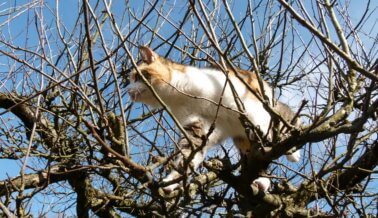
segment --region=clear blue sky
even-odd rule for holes
[[[25,45],[25,37],[27,33],[31,37],[27,40],[28,45],[35,45],[38,41],[34,18],[35,15],[33,10],[22,14],[14,18],[10,25],[4,22],[9,18],[9,16],[1,15],[6,13],[7,9],[16,5],[20,6],[26,3],[31,3],[27,0],[19,1],[7,1],[4,3],[0,3],[0,29],[1,37],[12,38],[12,43],[16,45],[23,46]],[[67,29],[72,29],[74,24],[74,19],[71,18],[76,17],[79,8],[78,1],[70,0],[61,0],[59,6],[60,18],[65,24]],[[0,180],[19,175],[20,167],[22,165],[21,161],[16,161],[0,159]],[[363,3],[364,1],[352,0],[348,9],[351,13],[353,19],[360,18],[365,8]],[[43,9],[46,25],[53,25],[54,20],[49,9],[55,10],[55,1],[50,1],[45,1],[45,6]],[[113,4],[112,10],[116,18],[120,20],[122,18],[124,7],[124,1],[119,1],[115,0]],[[171,4],[175,3],[176,5],[172,10],[171,17],[175,19],[175,16],[182,17],[183,7],[186,5],[183,5],[182,1],[167,1],[166,4]],[[10,70],[7,64],[7,58],[0,56],[0,73],[7,72]],[[142,1],[130,1],[131,7],[139,14],[141,13]],[[235,16],[238,17],[238,14],[242,14],[245,9],[243,4],[235,4],[233,11],[235,12]],[[169,24],[165,24],[159,33],[165,36],[171,35],[171,28]],[[371,33],[366,34],[377,38],[378,27],[376,26]],[[378,7],[378,1],[374,0],[372,2],[371,8],[375,8]],[[7,83],[7,89],[11,89],[15,84]],[[2,119],[6,119],[13,115],[8,114],[2,116]],[[372,22],[365,25],[368,30],[370,25],[371,26],[376,24]],[[2,92],[6,90],[0,83],[0,91]],[[366,44],[366,48],[373,45]],[[0,45],[0,49],[2,49],[4,45]],[[37,212],[38,208],[32,208]],[[126,27],[123,31],[127,33]],[[0,146],[4,146],[1,142],[0,140]],[[144,38],[140,40],[144,43]],[[371,16],[378,16],[376,14]],[[38,12],[38,8],[35,10]],[[123,22],[127,22],[127,19]],[[121,26],[126,26],[125,24]],[[297,101],[301,99],[296,99]]]

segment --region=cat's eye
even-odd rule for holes
[[[141,80],[142,80],[141,76],[137,73],[135,73],[134,80],[136,82],[140,81]]]
[[[145,78],[145,80],[146,78],[149,82],[150,80],[151,75],[147,72],[149,71],[143,70],[141,72]],[[142,80],[141,76],[137,73],[135,75],[135,82],[139,81],[143,81]]]
[[[150,79],[151,75],[147,72],[149,71],[143,70],[141,72],[145,78],[149,81],[150,81]]]

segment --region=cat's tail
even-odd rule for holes
[[[301,157],[301,153],[300,150],[297,150],[292,153],[287,155],[286,156],[287,160],[291,162],[297,162],[299,161]]]

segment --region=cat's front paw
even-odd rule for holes
[[[252,184],[257,186],[259,189],[260,190],[264,192],[267,192],[270,187],[271,183],[269,178],[264,177],[260,177],[255,180],[254,180]]]
[[[299,161],[301,157],[301,153],[300,150],[297,150],[295,151],[291,154],[286,155],[287,160],[291,162],[297,162]]]
[[[161,181],[164,183],[166,183],[171,182],[171,181],[176,179],[179,178],[180,174],[176,171],[173,171]],[[179,188],[179,183],[174,183],[167,186],[163,187],[162,186],[162,190],[167,194],[170,194],[172,192],[176,189]]]
[[[177,183],[173,183],[175,184],[169,185],[167,186],[162,188],[162,190],[163,190],[165,194],[169,194],[175,190],[175,189],[179,188],[179,184]],[[167,182],[169,181],[164,181]]]

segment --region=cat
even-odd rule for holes
[[[238,109],[232,89],[234,88],[245,109],[245,114],[252,124],[259,128],[264,135],[269,135],[271,119],[270,114],[264,109],[263,104],[254,94],[262,95],[261,90],[255,74],[247,71],[238,70],[238,74],[249,84],[255,94],[248,90],[241,80],[236,77],[235,73],[231,71],[228,74],[229,82],[226,83],[227,77],[223,72],[217,69],[207,68],[199,68],[191,66],[182,65],[161,57],[150,48],[141,46],[139,51],[143,61],[137,66],[142,75],[154,89],[163,102],[164,102],[182,126],[189,125],[200,121],[203,125],[203,129],[207,132],[210,128],[212,123],[216,120],[215,127],[209,136],[206,145],[202,150],[196,153],[190,163],[195,170],[203,161],[207,151],[211,146],[222,143],[228,138],[232,138],[236,146],[241,154],[247,154],[250,150],[250,142],[244,128],[239,119],[240,113]],[[155,108],[161,107],[160,103],[155,97],[136,70],[133,70],[130,76],[130,81],[128,93],[132,101],[137,102],[141,102]],[[289,108],[279,101],[276,108],[282,111],[283,118],[289,121],[294,117],[294,113]],[[269,179],[260,177],[254,181],[259,187],[263,187],[263,191],[268,190],[270,183]],[[264,93],[272,103],[273,99],[272,90],[266,81],[262,81]],[[162,180],[168,182],[181,176],[177,171],[173,170],[170,174]],[[296,151],[287,156],[288,160],[294,162],[299,161],[300,157],[300,152]],[[172,184],[165,187],[164,191],[169,192],[178,187],[178,184]],[[181,148],[186,157],[190,152],[189,148]],[[216,113],[221,96],[222,99],[218,114]],[[180,156],[176,161],[176,165],[183,159]]]

